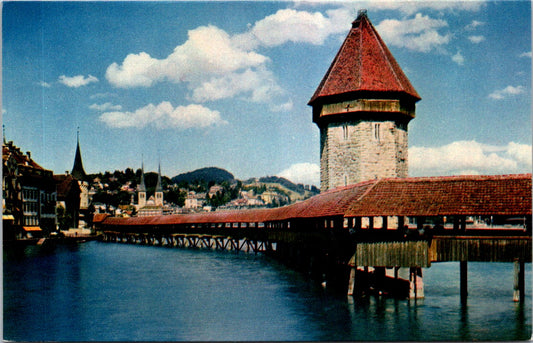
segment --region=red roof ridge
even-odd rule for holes
[[[473,180],[487,180],[491,179],[495,180],[508,179],[523,179],[532,178],[532,173],[518,173],[516,174],[504,174],[482,175],[455,175],[433,176],[422,176],[401,178],[397,177],[393,177],[380,179],[386,182],[434,182],[456,180],[460,181]]]

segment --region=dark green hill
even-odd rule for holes
[[[193,171],[181,174],[175,176],[171,179],[173,183],[179,184],[181,182],[194,183],[202,181],[207,182],[213,181],[217,183],[220,183],[224,181],[234,181],[234,175],[223,169],[215,167],[206,167],[208,168],[203,168]]]

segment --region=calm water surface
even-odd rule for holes
[[[513,263],[469,263],[469,297],[467,306],[461,306],[459,296],[459,263],[441,263],[424,270],[425,299],[418,302],[372,297],[357,301],[349,297],[331,294],[296,273],[265,257],[242,253],[206,251],[91,242],[71,247],[60,246],[49,252],[28,249],[23,253],[4,251],[3,316],[3,339],[19,341],[151,341],[246,340],[260,341],[405,340],[523,340],[531,337],[531,264],[526,264],[526,302],[522,305],[512,302],[513,284]]]

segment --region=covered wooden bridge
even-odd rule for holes
[[[301,202],[278,208],[130,218],[100,216],[94,220],[105,241],[111,241],[172,246],[259,251],[273,255],[286,263],[315,277],[324,279],[330,284],[347,287],[350,293],[356,293],[360,285],[369,286],[368,281],[358,283],[357,275],[390,276],[394,279],[401,278],[403,268],[408,268],[409,273],[405,278],[411,290],[411,296],[421,297],[421,267],[429,267],[432,262],[461,261],[461,292],[466,300],[466,267],[468,261],[493,261],[516,262],[518,279],[515,286],[518,298],[523,298],[523,263],[531,261],[531,215],[532,209],[531,174],[514,175],[392,178],[368,181],[331,190]]]

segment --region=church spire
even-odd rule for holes
[[[141,171],[141,175],[140,182],[138,186],[138,191],[141,192],[146,192],[146,188],[144,178],[144,162],[142,161]]]
[[[76,151],[73,168],[72,167],[71,175],[78,180],[84,180],[87,176],[84,170],[83,165],[79,141],[79,128],[78,126],[77,135],[77,144]]]
[[[158,177],[156,186],[155,191],[156,192],[162,192],[161,177],[161,170],[160,163],[159,161],[158,172]]]
[[[139,184],[137,189],[138,193],[138,208],[142,208],[146,206],[146,188],[144,180],[144,161],[142,161],[141,174],[141,176]]]
[[[163,206],[163,192],[161,180],[161,171],[160,162],[159,160],[158,173],[158,177],[156,186],[155,191],[155,202],[156,206]]]

